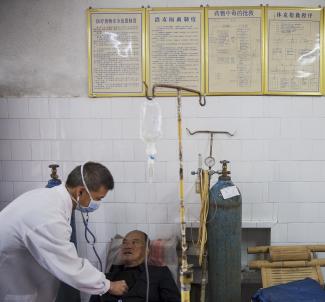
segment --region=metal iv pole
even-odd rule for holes
[[[179,162],[179,181],[180,213],[181,235],[182,259],[181,267],[180,272],[181,296],[181,302],[190,302],[190,296],[191,284],[193,280],[193,272],[191,269],[191,265],[188,264],[187,259],[187,255],[186,253],[188,248],[186,240],[186,226],[185,219],[184,196],[184,188],[183,167],[182,132],[181,102],[181,91],[191,92],[199,96],[199,103],[201,106],[205,106],[206,102],[204,95],[202,101],[202,95],[199,91],[179,86],[166,84],[157,84],[153,85],[152,90],[152,97],[148,96],[148,87],[145,82],[146,92],[146,98],[151,101],[155,96],[155,92],[156,88],[168,88],[177,90],[177,107],[178,129]]]

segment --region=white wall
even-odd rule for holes
[[[0,12],[0,149],[0,199],[2,207],[26,190],[44,186],[49,178],[48,165],[53,162],[60,164],[59,173],[63,181],[74,166],[88,160],[100,161],[110,168],[116,181],[116,188],[106,199],[100,210],[91,216],[91,225],[95,230],[102,252],[111,236],[136,228],[146,230],[151,237],[167,237],[178,232],[178,166],[177,147],[176,102],[174,98],[160,98],[164,120],[164,136],[158,146],[157,178],[151,186],[146,181],[146,164],[143,144],[138,137],[139,111],[143,98],[87,99],[87,54],[85,9],[89,6],[96,7],[134,7],[134,1],[34,1],[3,0]],[[201,108],[193,98],[184,98],[183,105],[184,129],[237,130],[233,139],[218,135],[213,143],[216,160],[230,159],[233,180],[241,189],[243,196],[243,219],[247,225],[265,222],[272,225],[271,239],[273,244],[298,243],[325,243],[325,211],[325,108],[324,97],[280,97],[260,96],[232,97],[208,97],[206,107]],[[204,136],[190,137],[184,132],[184,146],[187,216],[190,221],[198,221],[199,199],[194,193],[194,177],[190,175],[191,169],[196,169],[198,152],[206,156],[208,152],[208,138]],[[201,1],[142,1],[142,5],[161,6],[199,6]],[[210,1],[209,5],[258,5],[261,1]],[[298,6],[325,5],[325,1],[286,1],[285,5]],[[93,257],[92,251],[88,251],[81,231],[79,238],[81,254]],[[284,1],[269,1],[269,5],[281,5]]]

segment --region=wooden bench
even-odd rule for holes
[[[261,246],[251,247],[247,249],[248,254],[264,254],[264,260],[254,260],[249,263],[249,269],[261,269],[262,282],[263,288],[298,280],[304,279],[308,277],[317,281],[322,285],[324,285],[324,281],[320,267],[325,266],[325,259],[318,259],[316,253],[319,252],[325,252],[325,245],[294,245],[290,246]]]

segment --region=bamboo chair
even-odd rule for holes
[[[261,269],[262,282],[263,288],[298,280],[301,280],[309,277],[319,282],[324,287],[324,281],[320,267],[325,266],[325,259],[317,259],[316,252],[325,252],[325,245],[301,245],[297,246],[262,246],[252,247],[247,249],[248,254],[264,254],[264,260],[254,260],[249,263],[249,269]]]

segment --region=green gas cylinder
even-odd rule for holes
[[[227,167],[228,161],[221,161],[222,165],[222,171],[218,172],[220,175],[217,183],[210,189],[209,196],[209,207],[207,228],[208,236],[208,297],[210,302],[241,302],[241,232],[242,210],[242,202],[240,192],[231,180]]]

